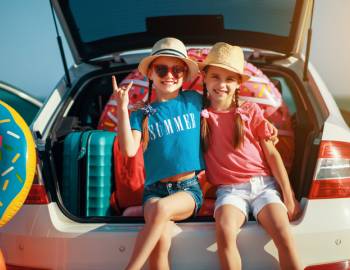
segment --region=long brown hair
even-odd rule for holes
[[[146,151],[149,141],[149,133],[148,126],[149,114],[145,114],[145,115],[142,121],[142,147],[144,152]],[[148,93],[148,97],[146,103],[146,105],[149,105],[151,101],[153,81],[151,80],[149,80]]]
[[[208,120],[207,118],[202,116],[201,119],[201,139],[202,149],[205,153],[208,149],[210,136],[210,129],[208,124]],[[207,109],[210,105],[210,101],[208,97],[208,91],[205,83],[203,83],[203,87],[202,106],[202,110]]]
[[[233,143],[234,149],[240,148],[243,144],[244,140],[244,124],[241,116],[237,113],[236,113],[234,117],[234,126],[233,139]],[[239,103],[238,99],[240,90],[240,86],[235,89],[234,97],[235,107],[237,110],[239,107]]]
[[[233,122],[234,126],[233,139],[233,143],[234,149],[241,147],[244,141],[244,124],[242,119],[240,115],[236,112]],[[208,118],[201,116],[201,135],[202,151],[207,152],[209,146],[210,134],[210,128],[208,124]],[[210,105],[210,100],[208,97],[208,91],[205,83],[203,83],[203,91],[202,104],[203,102],[202,108],[203,110],[208,108]],[[238,99],[240,88],[236,87],[234,95],[234,99],[233,101],[236,109],[239,108],[239,103]],[[208,69],[208,66],[204,68],[204,72],[206,73]]]

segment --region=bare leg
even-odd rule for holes
[[[233,269],[241,269],[241,258],[237,246],[237,234],[240,227],[244,224],[245,220],[245,215],[237,208],[231,205],[224,205],[219,208],[215,211],[216,229],[216,235],[218,248],[218,252],[221,266],[221,269],[225,270],[228,269],[232,270]]]
[[[132,256],[126,269],[129,270],[140,269],[144,264],[159,240],[164,231],[167,224],[170,220],[182,220],[191,216],[195,208],[195,202],[192,196],[185,192],[179,192],[156,201],[148,201],[145,205],[145,218],[146,222],[144,227],[138,235]]]
[[[273,240],[278,250],[280,266],[282,270],[297,270],[302,269],[300,262],[297,255],[296,248],[292,235],[288,218],[287,214],[285,210],[282,205],[276,203],[272,203],[265,206],[260,212],[257,217],[260,223],[271,237]]]
[[[1,251],[0,249],[0,270],[6,270],[5,260]]]
[[[171,244],[172,232],[173,227],[174,229],[174,223],[173,221],[169,221],[166,226],[157,244],[153,250],[149,258],[149,263],[150,269],[155,270],[168,270],[170,269],[169,260],[169,252]]]

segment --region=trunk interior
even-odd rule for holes
[[[112,206],[97,214],[93,212],[89,214],[81,210],[87,207],[86,198],[86,183],[83,162],[84,158],[79,160],[78,165],[80,172],[74,172],[77,184],[75,189],[70,186],[75,185],[70,179],[68,184],[65,171],[72,161],[67,161],[67,154],[72,150],[64,151],[66,138],[73,132],[80,131],[96,130],[101,115],[112,93],[111,75],[115,74],[120,83],[136,66],[130,65],[123,68],[106,69],[92,74],[88,77],[83,77],[77,86],[73,88],[63,110],[58,117],[52,132],[52,152],[50,156],[51,172],[56,183],[52,183],[54,195],[52,199],[57,201],[63,212],[72,219],[81,222],[137,222],[143,222],[142,216],[123,216],[123,208],[116,211]],[[318,146],[313,143],[318,133],[317,123],[313,122],[312,110],[306,109],[305,102],[307,98],[303,84],[291,70],[271,65],[262,65],[256,64],[274,83],[282,93],[283,101],[287,104],[293,125],[294,134],[294,157],[289,174],[292,186],[298,199],[307,196],[316,162]],[[103,196],[109,197],[115,189],[115,177],[113,167],[114,157],[110,157],[110,173],[107,177],[101,176],[99,181],[104,187]],[[214,221],[209,213],[198,217],[190,218],[190,222]],[[109,202],[109,198],[105,198],[105,204]],[[95,201],[90,204],[98,204],[101,202]]]

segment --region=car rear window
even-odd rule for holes
[[[223,16],[225,30],[239,30],[266,33],[281,36],[288,36],[290,29],[294,11],[296,0],[283,1],[279,0],[203,0],[199,1],[177,0],[168,1],[160,0],[145,1],[135,0],[122,1],[108,0],[92,1],[77,0],[73,1],[69,1],[69,6],[81,39],[84,42],[91,42],[116,36],[133,33],[147,32],[146,18],[164,16],[195,15],[219,15]]]

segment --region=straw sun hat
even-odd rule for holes
[[[231,71],[240,75],[243,81],[247,81],[250,77],[244,73],[244,56],[243,51],[240,47],[231,45],[223,42],[217,42],[212,48],[206,58],[202,63],[198,63],[200,70],[203,70],[207,66],[214,66],[222,68]]]
[[[184,44],[179,40],[175,38],[168,37],[160,40],[155,43],[152,49],[150,56],[143,58],[139,64],[138,68],[141,73],[145,76],[147,76],[148,69],[150,64],[158,57],[164,56],[169,57],[179,58],[180,59],[187,64],[188,68],[188,75],[186,80],[192,80],[197,76],[199,71],[198,66],[196,62],[188,58],[186,48]]]

